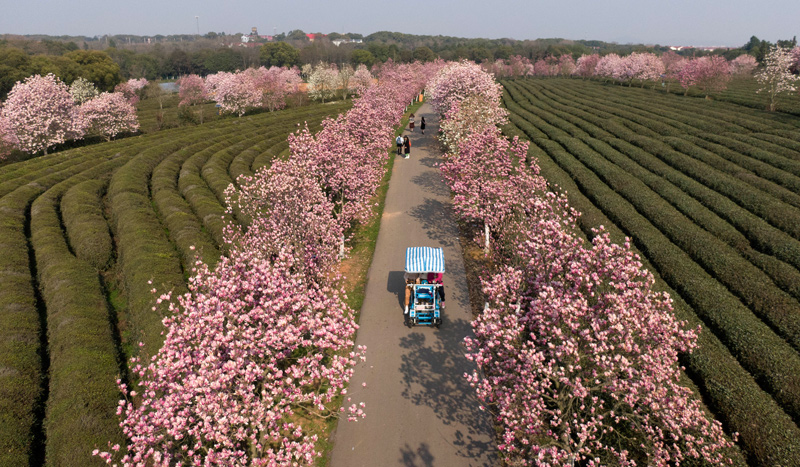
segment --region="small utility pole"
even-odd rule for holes
[[[200,36],[199,21],[199,16],[195,16],[197,28],[197,35]]]

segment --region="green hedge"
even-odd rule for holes
[[[220,252],[217,246],[189,205],[177,190],[177,177],[183,163],[197,151],[208,148],[215,139],[210,137],[206,141],[192,145],[174,153],[159,164],[154,171],[151,181],[152,199],[161,219],[169,232],[169,237],[176,246],[181,256],[184,271],[190,270],[198,256],[203,261],[213,267],[219,259]],[[221,147],[228,143],[219,143]]]
[[[45,426],[47,439],[46,458],[48,465],[102,465],[99,459],[91,455],[91,446],[105,447],[107,442],[123,443],[124,439],[116,413],[120,395],[115,383],[119,373],[116,347],[103,287],[95,267],[71,254],[66,243],[57,210],[60,195],[74,179],[70,179],[48,191],[34,201],[31,212],[31,239],[35,252],[40,285],[47,308],[48,346],[50,359],[49,388]],[[90,176],[85,173],[80,179]]]
[[[67,191],[62,200],[61,211],[69,242],[76,257],[87,262],[98,270],[104,270],[109,266],[113,253],[113,245],[107,221],[103,214],[104,207],[102,199],[105,193],[108,183],[108,178],[102,179],[87,180],[74,186]]]
[[[172,153],[192,143],[191,135],[184,138],[149,148],[136,156],[114,174],[109,185],[107,197],[111,212],[112,227],[117,242],[118,266],[122,276],[128,303],[123,329],[125,341],[130,345],[140,342],[145,343],[145,352],[152,355],[160,348],[163,341],[162,315],[152,310],[156,298],[151,291],[154,287],[160,293],[172,290],[177,294],[185,293],[186,289],[180,260],[152,206],[148,182],[153,169],[165,158]]]
[[[796,354],[768,328],[675,245],[664,238],[663,234],[645,219],[555,142],[543,140],[536,141],[573,177],[583,193],[630,237],[663,278],[691,307],[703,321],[727,346],[747,370],[756,375],[756,383],[782,388],[784,381],[778,375],[785,373],[784,362],[797,358]],[[728,379],[720,375],[713,380],[698,383],[715,396],[715,404],[722,409],[719,414],[731,423],[731,427],[742,434],[745,448],[753,455],[767,461],[766,465],[792,465],[800,460],[800,431],[789,416],[767,399],[752,390],[755,385],[745,378]],[[720,361],[699,359],[695,364],[699,373],[711,371]],[[751,410],[753,401],[761,401],[760,410]],[[750,426],[757,416],[764,425]],[[788,387],[795,393],[798,388]]]
[[[29,251],[25,227],[31,202],[44,191],[44,187],[34,184],[28,184],[0,198],[0,291],[0,465],[16,466],[27,465],[32,452],[35,432],[42,401],[43,363],[42,358],[40,314],[29,262]]]

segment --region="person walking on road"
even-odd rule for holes
[[[405,155],[405,159],[409,159],[410,155],[410,146],[411,148],[410,140],[408,136],[404,136],[403,146]]]
[[[398,135],[396,139],[397,155],[401,156],[403,152],[404,139],[402,136]]]
[[[422,115],[420,124],[421,134],[425,135],[424,134],[424,132],[426,125],[425,117],[423,116]]]
[[[414,131],[415,123],[415,116],[412,112],[409,117],[409,129],[412,133]]]

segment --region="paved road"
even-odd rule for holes
[[[416,116],[417,123],[424,114],[429,125],[423,137],[418,127],[409,134],[412,146],[410,160],[398,158],[395,162],[361,315],[357,344],[367,346],[367,361],[358,367],[351,382],[350,396],[354,402],[365,401],[367,417],[356,422],[340,421],[334,436],[335,445],[331,457],[331,467],[369,467],[492,466],[497,464],[491,424],[487,415],[478,409],[479,402],[462,375],[475,367],[464,356],[463,338],[470,333],[470,308],[464,268],[448,190],[442,182],[434,165],[439,161],[435,133],[437,121],[429,104],[424,104]],[[443,324],[439,330],[426,327],[407,328],[403,325],[402,306],[403,302],[405,251],[408,246],[441,246],[444,250],[447,271],[444,276],[447,298]]]

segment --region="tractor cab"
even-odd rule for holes
[[[441,314],[444,309],[445,301],[444,287],[442,282],[442,278],[445,271],[443,250],[439,248],[425,247],[409,247],[406,253],[406,262],[404,278],[406,282],[405,295],[404,322],[409,327],[419,325],[439,327],[442,322]]]

